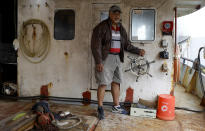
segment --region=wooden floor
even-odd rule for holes
[[[157,119],[146,118],[117,114],[112,114],[110,107],[105,107],[105,119],[100,121],[96,117],[96,106],[91,105],[87,106],[70,104],[60,103],[56,103],[50,102],[51,110],[55,112],[60,111],[69,111],[74,114],[78,116],[83,120],[81,124],[74,128],[70,129],[70,131],[89,131],[93,130],[98,131],[205,131],[205,113],[195,113],[187,111],[179,110],[175,110],[175,119],[172,121],[165,121]],[[15,117],[19,112],[23,112],[27,113],[31,108],[34,103],[30,102],[10,101],[0,100],[0,129],[9,130],[12,122],[15,123],[15,121],[5,122],[5,121]],[[204,108],[199,105],[200,101],[197,97],[187,93],[185,93],[184,88],[179,86],[175,89],[176,105],[178,107],[185,107],[191,109],[197,110],[201,110]],[[10,125],[1,124],[3,122]]]
[[[106,111],[106,119],[102,121],[99,122],[97,126],[96,131],[205,131],[205,113],[195,113],[187,111],[179,110],[175,110],[175,119],[172,121],[165,121],[157,119],[145,118],[136,117],[117,114],[114,114],[109,111]],[[176,107],[184,107],[195,110],[203,110],[203,107],[200,106],[200,99],[197,97],[188,93],[186,93],[184,88],[178,85],[175,89],[175,101]]]

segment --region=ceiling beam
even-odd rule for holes
[[[197,9],[198,6],[201,6],[199,5],[176,5],[177,8],[188,8]]]
[[[201,8],[201,5],[205,0],[180,0],[176,2],[177,11],[178,13],[178,17],[181,16],[183,16],[194,12]]]
[[[176,5],[180,5],[178,6],[183,5],[181,6],[186,5],[199,5],[203,2],[200,0],[185,0],[181,1],[177,1],[176,4]]]

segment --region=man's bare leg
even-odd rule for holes
[[[104,95],[105,93],[106,86],[104,85],[100,85],[98,88],[97,94],[98,100],[98,116],[99,120],[105,119],[104,118],[104,111],[102,106],[103,106]]]
[[[112,85],[111,83],[112,87],[111,90],[113,98],[114,106],[112,109],[112,112],[117,113],[124,114],[128,114],[126,110],[122,108],[121,107],[119,104],[120,89],[120,84],[113,82],[112,81]]]
[[[98,100],[98,106],[103,106],[104,95],[105,93],[106,85],[100,85],[98,88],[97,94]]]
[[[114,105],[114,106],[118,106],[119,104],[120,88],[120,84],[113,82],[111,84],[111,91],[113,99]]]

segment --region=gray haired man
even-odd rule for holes
[[[104,117],[103,102],[105,90],[107,86],[111,84],[111,92],[113,97],[114,105],[112,108],[112,112],[126,114],[128,113],[119,105],[120,85],[121,81],[122,83],[122,64],[124,61],[124,50],[128,51],[132,53],[140,55],[140,56],[144,56],[145,52],[143,49],[140,49],[132,45],[131,44],[127,36],[127,34],[124,28],[120,22],[120,16],[122,12],[119,6],[113,5],[109,10],[109,18],[103,21],[96,26],[93,30],[91,45],[92,53],[95,61],[96,67],[96,69],[95,74],[98,85],[98,90],[97,94],[98,100],[98,117],[100,120],[105,118]]]

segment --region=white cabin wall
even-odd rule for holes
[[[135,1],[131,0],[123,0],[120,6],[121,6],[122,10],[122,23],[126,30],[129,36],[130,34],[130,12],[132,8],[151,8],[156,9],[156,36],[155,41],[151,42],[143,42],[146,44],[142,45],[138,43],[131,43],[134,45],[145,50],[146,52],[146,56],[145,54],[146,59],[150,61],[154,60],[157,61],[153,64],[151,64],[150,72],[153,76],[152,78],[146,75],[142,77],[140,77],[138,82],[136,82],[136,78],[132,73],[128,72],[124,73],[124,78],[123,82],[121,86],[120,101],[125,101],[126,95],[126,90],[130,87],[134,90],[133,101],[137,102],[140,98],[148,100],[156,100],[158,94],[169,94],[173,85],[173,63],[174,41],[174,30],[172,36],[162,36],[161,29],[161,23],[164,21],[174,21],[174,1],[172,0],[158,0],[152,1],[146,0],[148,1],[140,0]],[[159,52],[164,50],[160,47],[160,43],[162,39],[166,39],[169,44],[168,48],[169,56],[169,60],[165,60],[159,59]],[[165,61],[167,62],[169,70],[167,76],[165,72],[161,72],[161,66]],[[128,68],[129,62],[129,58],[128,60],[127,55],[136,56],[127,52],[125,54],[125,58],[124,69]],[[106,92],[105,95],[105,101],[112,101],[112,97],[110,92]],[[92,91],[92,98],[97,99],[97,95],[95,92],[97,91]],[[110,1],[110,3],[118,3],[115,1]],[[94,86],[96,86],[95,83]],[[110,89],[110,87],[107,88]]]
[[[97,86],[92,84],[92,72],[94,68],[91,63],[92,56],[90,48],[90,39],[93,27],[92,22],[92,3],[98,4],[103,3],[114,3],[119,4],[122,8],[122,24],[126,29],[129,36],[130,16],[130,12],[132,8],[152,8],[156,9],[156,40],[143,46],[138,43],[132,43],[137,47],[145,49],[146,53],[145,57],[150,61],[155,59],[157,63],[151,64],[150,72],[154,77],[144,76],[139,78],[139,82],[135,82],[136,78],[130,72],[124,73],[124,81],[121,87],[120,101],[124,101],[126,96],[126,91],[129,86],[134,90],[134,102],[137,102],[139,98],[147,99],[151,100],[156,99],[157,94],[165,93],[169,93],[172,86],[173,72],[173,62],[174,40],[174,31],[172,36],[161,36],[161,25],[162,21],[169,20],[174,21],[174,0],[135,0],[137,1],[129,0],[38,0],[18,0],[18,31],[19,33],[23,22],[29,19],[33,18],[42,20],[48,26],[50,33],[51,45],[49,53],[45,60],[40,63],[36,64],[31,63],[26,60],[20,50],[18,53],[18,83],[20,96],[29,96],[40,95],[40,90],[41,86],[52,82],[53,86],[50,90],[50,95],[53,96],[65,97],[82,98],[82,92],[89,90],[91,86]],[[55,9],[68,9],[75,9],[75,36],[74,40],[55,40],[53,36],[54,28],[54,13]],[[166,39],[169,44],[168,50],[169,52],[169,60],[167,60],[169,70],[168,75],[160,71],[161,66],[165,60],[160,60],[158,57],[159,52],[163,50],[159,45],[159,44],[162,39]],[[106,91],[105,97],[105,101],[112,101],[111,93]],[[91,91],[92,99],[97,100],[97,91]],[[127,67],[129,61],[126,56],[131,54],[126,52],[124,67]],[[45,2],[47,2],[49,6],[45,7]],[[64,55],[67,51],[68,56]],[[40,7],[37,6],[39,3]]]
[[[51,47],[48,55],[45,60],[37,64],[33,64],[27,61],[19,50],[18,65],[18,83],[20,90],[20,96],[27,96],[40,95],[40,87],[49,83],[49,82],[53,83],[53,87],[50,90],[50,95],[54,96],[77,97],[82,97],[81,93],[89,88],[89,73],[90,71],[88,65],[89,61],[88,54],[89,46],[88,46],[90,27],[91,23],[89,22],[91,9],[89,1],[73,0],[54,0],[42,0],[38,1],[28,0],[19,0],[18,7],[18,27],[21,27],[22,23],[27,20],[32,18],[39,19],[45,22],[48,27],[50,31],[51,39]],[[53,36],[54,36],[54,13],[55,9],[66,9],[66,8],[75,10],[75,36],[74,40],[55,40]],[[44,6],[47,1],[49,8]],[[39,8],[37,8],[37,4],[41,4]],[[66,57],[65,52],[69,53]],[[32,5],[32,8],[29,6]]]
[[[139,78],[138,82],[135,82],[135,77],[130,73],[124,73],[124,81],[125,81],[122,86],[123,88],[121,91],[122,96],[121,94],[120,101],[124,101],[126,94],[126,89],[130,87],[134,89],[134,93],[133,102],[137,102],[139,98],[145,99],[148,100],[155,100],[158,94],[169,94],[172,86],[173,74],[173,60],[174,42],[174,38],[175,37],[169,36],[162,36],[161,27],[161,23],[164,21],[173,21],[174,19],[174,12],[173,8],[174,4],[172,0],[151,1],[139,1],[125,0],[124,3],[124,7],[125,7],[124,11],[126,11],[123,15],[124,20],[124,24],[128,32],[130,31],[129,28],[129,23],[130,21],[129,16],[125,15],[131,12],[129,11],[133,8],[152,8],[156,9],[156,34],[155,41],[151,42],[143,42],[146,44],[142,45],[138,43],[133,43],[133,46],[134,45],[145,50],[146,52],[145,56],[148,61],[156,60],[155,64],[151,64],[150,70],[150,74],[154,77],[150,77],[146,75],[140,78]],[[169,45],[168,44],[169,60],[159,59],[159,52],[164,50],[160,47],[160,43],[162,39],[166,39]],[[167,76],[165,72],[161,72],[161,66],[165,61],[167,62],[169,71]],[[124,66],[128,65],[129,60],[127,58]],[[131,55],[130,53],[126,53],[126,55]],[[174,32],[173,31],[173,36],[174,36]]]

